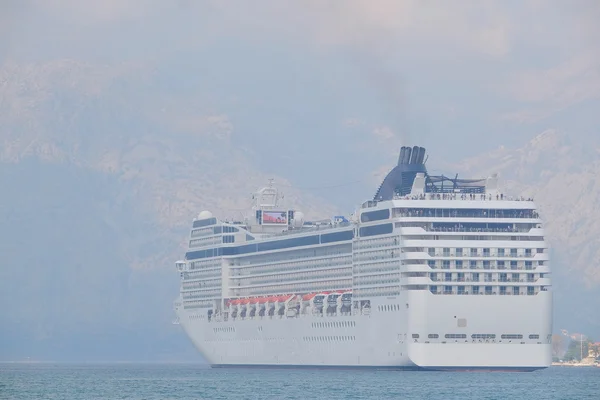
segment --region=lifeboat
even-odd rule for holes
[[[292,295],[288,298],[287,302],[286,316],[289,318],[295,317],[299,315],[301,308],[302,299],[300,295]]]
[[[282,295],[277,297],[277,301],[278,305],[277,315],[281,316],[285,315],[285,302],[293,297],[293,295]]]
[[[269,305],[267,306],[268,310],[267,314],[269,315],[267,316],[274,316],[275,314],[275,303],[276,303],[278,298],[274,296],[272,296],[267,298],[267,301]]]
[[[311,300],[318,294],[314,293],[307,293],[309,294],[305,294],[301,297],[302,307],[302,314],[307,314],[311,308],[312,302]]]
[[[327,299],[328,303],[335,303],[337,302],[337,298],[340,297],[340,293],[335,292],[331,292],[333,293],[328,294]]]
[[[239,303],[238,303],[240,307],[239,308],[240,310],[239,315],[241,318],[245,318],[247,314],[247,309],[248,309],[247,305],[249,304],[250,300],[251,299],[245,298],[243,299],[238,299]]]
[[[293,297],[295,295],[284,295],[277,297],[277,301],[280,303],[284,303],[289,299]]]
[[[323,311],[324,301],[327,296],[328,292],[321,292],[319,293],[315,293],[309,301],[310,309],[312,310],[312,314],[317,316],[321,316],[323,315]]]
[[[238,307],[237,307],[240,301],[239,299],[234,299],[229,301],[229,306],[231,309],[231,317],[235,319],[238,315]]]
[[[347,291],[342,294],[341,299],[341,303],[342,303],[340,311],[341,311],[342,315],[349,315],[351,311],[352,303],[352,293],[351,291]]]
[[[253,298],[251,299],[249,299],[249,315],[250,317],[254,317],[256,314],[256,310],[259,298]]]
[[[327,296],[327,307],[326,311],[327,315],[337,315],[338,304],[338,300],[341,296],[341,294],[336,291],[331,293]]]
[[[302,300],[305,301],[309,301],[317,295],[317,293],[310,293],[302,296]]]
[[[268,297],[262,297],[257,299],[258,316],[262,317],[265,316],[266,310],[266,304],[268,301]]]

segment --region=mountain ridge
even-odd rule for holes
[[[578,270],[585,274],[582,283],[593,286],[600,285],[600,247],[593,247],[594,238],[600,234],[600,227],[594,222],[600,220],[600,211],[595,205],[600,199],[600,157],[600,146],[594,142],[582,143],[574,142],[567,133],[556,130],[546,130],[532,139],[519,149],[510,150],[502,147],[477,157],[465,160],[454,166],[458,170],[470,174],[483,170],[487,176],[495,172],[500,174],[506,190],[513,193],[534,198],[544,220],[545,228],[551,247],[559,247],[569,260],[574,260]]]
[[[312,218],[330,217],[340,211],[326,200],[294,188],[284,177],[267,174],[256,167],[255,159],[266,156],[257,148],[240,148],[235,141],[236,126],[225,113],[204,107],[187,92],[176,96],[153,83],[153,70],[133,64],[99,66],[63,60],[47,64],[9,64],[0,68],[0,181],[12,193],[0,201],[0,248],[4,266],[0,272],[0,299],[13,307],[0,313],[0,325],[11,339],[0,343],[0,359],[24,357],[30,348],[47,359],[62,358],[70,339],[80,343],[66,357],[75,360],[85,357],[152,359],[154,352],[181,359],[195,358],[185,336],[171,325],[171,303],[177,294],[178,282],[172,263],[183,255],[192,218],[206,208],[222,218],[235,217],[249,206],[249,195],[272,178],[284,189],[289,204]],[[600,197],[598,182],[598,145],[577,143],[565,133],[549,130],[518,149],[502,148],[444,167],[477,177],[500,171],[507,191],[537,198],[555,258],[553,266],[562,323],[600,333],[599,325],[592,318],[600,284],[597,266],[600,248],[587,238],[600,236],[593,222],[599,214],[594,205]],[[94,332],[116,340],[102,339],[92,351],[85,352],[95,341],[76,337]],[[144,343],[137,344],[135,335],[144,335]],[[550,163],[544,154],[552,154],[557,161]],[[574,309],[574,304],[588,305]],[[293,155],[308,163],[301,155]]]

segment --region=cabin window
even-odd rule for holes
[[[206,226],[215,225],[217,222],[216,218],[212,217],[214,218],[210,218],[201,220],[197,220],[193,222],[193,228],[197,228]]]
[[[501,337],[501,339],[522,339],[523,337],[523,335],[519,334],[502,334]]]
[[[359,233],[362,237],[379,235],[388,234],[392,233],[394,228],[393,224],[389,223],[387,224],[377,225],[373,226],[363,227],[359,229]]]
[[[445,334],[445,338],[448,339],[466,339],[466,334]]]
[[[367,212],[363,212],[361,215],[361,222],[368,222],[381,220],[385,220],[390,218],[390,210],[388,209],[383,209],[385,210],[380,210]]]

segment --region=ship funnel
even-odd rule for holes
[[[410,164],[416,164],[416,161],[419,154],[419,148],[418,146],[414,146],[412,149],[412,152],[410,160]]]
[[[414,155],[416,151],[416,154],[414,158],[414,164],[419,164],[419,160],[421,156],[421,148],[417,146],[415,146],[416,150],[414,148],[413,153]]]
[[[404,146],[402,146],[400,152],[398,160],[398,165],[404,164],[403,163],[406,151],[406,147]]]
[[[398,165],[393,168],[387,175],[379,187],[373,199],[377,201],[389,200],[393,199],[396,195],[404,196],[412,192],[416,180],[418,184],[415,188],[415,191],[424,190],[420,182],[427,176],[427,171],[424,164],[426,153],[426,149],[418,146],[411,147],[407,146],[402,146],[399,153],[398,160]],[[419,176],[421,180],[417,180],[417,174],[421,174]]]
[[[426,148],[417,146],[412,147],[406,146],[402,146],[399,154],[398,161],[398,165],[405,165],[410,164],[419,165],[424,163],[426,152]]]
[[[405,150],[402,162],[402,164],[408,164],[408,160],[409,162],[411,148],[409,147],[404,147]]]
[[[417,161],[418,164],[423,164],[425,156],[426,150],[425,148],[421,147],[420,148],[419,159]]]
[[[406,147],[405,157],[403,165],[404,164],[409,164],[411,159],[412,148],[410,147]]]

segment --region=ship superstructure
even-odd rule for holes
[[[302,213],[282,206],[280,192],[271,184],[255,193],[251,214],[242,221],[223,221],[203,210],[193,222],[185,259],[175,263],[181,277],[181,293],[175,304],[178,321],[211,366],[304,366],[449,369],[501,369],[532,370],[547,367],[551,362],[552,297],[548,253],[542,222],[532,199],[508,197],[499,190],[497,175],[482,179],[461,179],[427,174],[424,147],[402,147],[397,165],[387,175],[372,200],[367,201],[351,216],[308,222]]]

